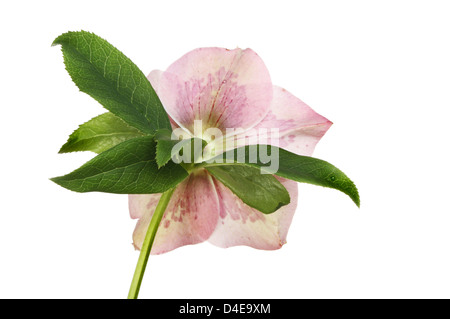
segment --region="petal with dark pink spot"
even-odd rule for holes
[[[272,97],[272,86],[269,74],[261,58],[253,51],[249,49],[243,50],[239,49],[229,50],[221,48],[200,48],[186,54],[170,66],[159,78],[158,91],[159,96],[168,114],[182,127],[194,133],[194,120],[202,120],[202,129],[213,128],[219,128],[225,134],[226,128],[249,128],[260,122],[266,115],[269,110]]]
[[[264,214],[246,205],[226,187],[221,183],[214,179],[220,204],[220,209],[219,220],[216,229],[208,240],[213,244],[224,248],[239,245],[244,245],[259,249],[270,250],[279,249],[282,245],[286,243],[286,238],[297,204],[298,190],[297,183],[283,178],[276,177],[286,188],[290,194],[291,200],[290,204],[282,207],[272,214]]]
[[[157,232],[151,253],[156,254],[165,253],[181,246],[199,243],[208,239],[214,230],[217,224],[219,211],[219,204],[213,181],[210,175],[204,169],[191,174],[187,179],[178,185],[172,196]],[[133,234],[133,239],[136,249],[140,249],[144,240],[151,218],[158,202],[156,195],[141,195],[141,197],[135,197],[138,195],[130,195],[130,211],[133,216],[140,217]]]
[[[300,155],[311,156],[316,145],[333,123],[314,111],[314,110],[302,101],[284,89],[273,85],[273,98],[271,108],[269,112],[261,122],[249,130],[225,137],[208,144],[204,153],[209,154],[213,150],[217,150],[217,146],[224,145],[219,149],[225,151],[246,145],[263,144],[268,144],[280,147],[287,150]],[[276,135],[272,134],[273,130],[277,131]]]
[[[256,131],[260,128],[279,128],[279,147],[300,155],[311,156],[316,145],[332,124],[329,120],[317,113],[310,107],[298,98],[282,88],[275,86],[273,88],[273,98],[271,108],[267,116],[255,127]]]

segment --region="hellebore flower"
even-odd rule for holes
[[[269,73],[260,57],[250,49],[243,50],[239,49],[229,50],[221,48],[199,48],[188,53],[175,62],[165,72],[154,70],[147,76],[171,119],[172,127],[184,129],[190,137],[199,137],[194,127],[194,121],[201,121],[201,133],[212,127],[224,132],[230,128],[241,128],[240,132],[233,136],[226,135],[225,138],[235,138],[249,145],[249,130],[256,132],[262,128],[279,130],[279,147],[300,155],[311,156],[315,146],[328,129],[333,124],[283,88],[272,85]],[[272,250],[280,248],[286,241],[287,233],[297,206],[297,182],[276,176],[290,194],[290,203],[280,208],[272,214],[265,214],[247,205],[229,189],[204,169],[200,168],[191,172],[188,178],[178,185],[174,192],[163,217],[152,248],[152,254],[161,254],[184,245],[196,244],[206,240],[215,245],[222,247],[245,245],[259,249]],[[133,236],[135,249],[141,249],[150,221],[162,194],[138,194],[129,196],[129,208],[131,217],[138,220]]]
[[[336,189],[346,194],[359,206],[359,193],[353,182],[340,170],[328,162],[311,157],[314,147],[332,123],[285,90],[272,84],[268,71],[259,56],[250,49],[201,48],[184,55],[165,71],[153,71],[147,78],[131,60],[105,40],[89,32],[67,32],[55,39],[53,45],[61,45],[66,69],[79,89],[94,98],[109,111],[96,117],[81,125],[72,133],[59,152],[91,151],[99,154],[71,173],[50,179],[55,183],[75,192],[104,192],[129,195],[129,208],[131,217],[138,220],[133,236],[134,247],[141,250],[128,297],[137,298],[149,255],[165,253],[178,247],[208,241],[220,247],[246,245],[259,249],[272,250],[280,248],[284,244],[297,204],[297,181]]]

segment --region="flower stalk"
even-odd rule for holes
[[[162,218],[175,188],[172,188],[162,194],[151,220],[148,228],[146,234],[140,253],[139,257],[128,295],[128,299],[137,299],[144,274],[153,243],[159,226]]]

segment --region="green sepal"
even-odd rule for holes
[[[176,139],[172,139],[172,132],[168,130],[158,130],[155,135],[155,139],[157,143],[156,160],[159,168],[163,166],[172,159],[177,163],[191,164],[196,162],[196,155],[201,155],[202,150],[206,145],[206,141],[199,138],[193,138],[180,140]],[[184,154],[183,156],[183,151],[190,153],[188,154]],[[185,155],[185,158],[182,157]]]
[[[284,186],[272,175],[268,174],[261,174],[259,169],[242,165],[226,165],[222,166],[207,167],[208,172],[227,187],[247,205],[260,211],[265,214],[273,213],[281,207],[290,203],[290,197],[288,192]]]

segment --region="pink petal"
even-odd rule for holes
[[[199,243],[208,239],[215,228],[218,220],[219,204],[213,181],[209,174],[204,169],[191,174],[188,179],[178,185],[170,201],[157,232],[151,253],[154,254],[161,254],[182,246]],[[143,195],[139,197],[132,195],[129,197],[132,216],[140,216],[133,235],[134,244],[137,249],[141,248],[147,229],[155,208],[157,204],[156,195]],[[144,201],[145,197],[149,201]]]
[[[128,204],[129,208],[130,216],[133,219],[141,218],[147,211],[154,211],[159,200],[162,194],[130,194]]]
[[[160,79],[163,72],[164,71],[156,70],[152,70],[148,76],[147,77],[147,78],[150,82],[153,88],[159,97],[159,95],[158,91],[159,87]],[[170,124],[171,122],[172,129],[178,128],[179,127],[177,123],[169,116]]]
[[[158,94],[159,85],[161,76],[163,72],[164,71],[158,70],[152,70],[148,76],[147,77],[156,93]]]
[[[221,183],[214,179],[220,203],[220,215],[217,227],[209,239],[209,242],[220,247],[228,247],[240,245],[246,245],[257,249],[272,250],[281,248],[282,245],[286,243],[286,236],[296,208],[298,195],[297,188],[297,183],[289,180],[277,177],[277,179],[286,187],[291,197],[291,203],[283,207],[271,214],[264,214],[246,205],[226,187]]]
[[[269,74],[262,60],[256,53],[249,49],[243,50],[239,49],[229,50],[221,48],[200,48],[188,53],[175,62],[161,75],[158,88],[160,98],[167,112],[180,126],[189,130],[194,134],[194,120],[202,120],[202,130],[212,127],[221,129],[224,135],[226,128],[249,128],[260,122],[266,115],[269,110],[272,97],[272,86]]]
[[[271,109],[267,115],[254,129],[265,128],[278,128],[280,133],[279,147],[300,155],[311,156],[316,145],[332,124],[332,122],[317,113],[305,103],[284,89],[276,86],[273,86],[273,97]]]
[[[311,108],[286,90],[273,85],[273,98],[271,108],[269,112],[263,120],[251,129],[243,133],[239,133],[234,136],[225,136],[224,139],[220,139],[208,144],[205,148],[205,154],[211,153],[211,150],[216,150],[218,156],[223,151],[231,150],[236,147],[255,144],[269,144],[277,146],[300,155],[311,156],[316,145],[332,124],[332,122],[317,113]],[[278,141],[271,140],[272,129],[278,130]],[[261,139],[264,135],[267,131],[267,139]],[[223,145],[223,149],[219,147],[219,152],[217,152],[217,147]]]

